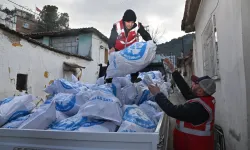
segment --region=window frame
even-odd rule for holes
[[[216,23],[216,18],[214,14],[209,20],[203,31],[202,35],[201,36],[202,44],[203,62],[203,74],[211,77],[214,79],[220,79],[219,68],[219,64],[218,45],[218,41]]]

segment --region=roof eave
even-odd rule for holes
[[[182,22],[181,26],[181,30],[187,33],[194,32],[195,30],[195,26],[194,24],[197,14],[201,1],[202,0],[186,0],[185,7],[185,9]]]
[[[55,52],[58,53],[69,56],[77,57],[88,61],[92,61],[94,60],[90,57],[86,56],[82,56],[74,54],[68,53],[70,52],[65,52],[54,48],[46,45],[28,36],[23,34],[10,29],[4,25],[2,24],[0,24],[0,29],[4,31],[15,35],[26,40],[31,43],[38,45],[44,48]]]
[[[26,35],[28,36],[35,39],[41,38],[45,36],[57,37],[60,36],[72,36],[80,34],[85,34],[90,33],[95,34],[101,39],[105,42],[108,42],[108,38],[104,35],[98,30],[92,27],[90,28],[75,29],[63,30],[65,31],[49,32],[44,32],[28,34]]]

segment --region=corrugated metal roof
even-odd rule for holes
[[[25,34],[28,36],[35,39],[40,38],[42,38],[44,36],[64,36],[73,35],[77,35],[81,33],[93,33],[97,35],[98,37],[106,42],[108,42],[108,38],[98,30],[92,27],[88,27],[90,28],[84,28],[70,29],[58,31],[54,31],[42,32],[33,33],[29,34]]]
[[[58,53],[70,56],[72,56],[76,57],[90,61],[92,61],[92,58],[84,56],[80,56],[80,55],[73,54],[59,50],[52,47],[46,45],[28,36],[23,34],[10,29],[4,25],[2,24],[0,24],[0,29],[4,30],[5,31],[20,37],[21,38],[26,39],[24,40],[28,40],[27,41],[40,46],[47,49],[55,52]]]

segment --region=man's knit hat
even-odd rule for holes
[[[122,20],[125,21],[134,21],[135,22],[137,18],[135,12],[133,10],[129,9],[127,10],[126,10],[123,16]]]
[[[192,74],[191,79],[194,83],[199,84],[202,89],[209,95],[213,95],[216,91],[216,85],[215,81],[208,76],[206,76],[200,77],[200,78],[194,75],[193,76]]]

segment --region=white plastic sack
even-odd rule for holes
[[[126,86],[128,86],[132,84],[130,80],[125,77],[116,77],[112,79],[112,85],[109,85],[112,87],[113,91],[113,92],[118,99],[121,100],[123,96],[122,93],[122,88]],[[106,84],[104,82],[104,77],[102,77],[98,79],[96,83],[98,85],[102,85]]]
[[[35,98],[31,95],[24,95],[22,96],[18,96],[7,98],[2,101],[1,100],[0,111],[0,126],[1,126],[6,123],[16,119],[22,116],[28,115],[35,106],[34,99]]]
[[[78,81],[77,77],[76,76],[72,74],[72,81],[73,83],[77,83]]]
[[[162,113],[160,108],[157,103],[151,101],[147,101],[145,102],[138,107],[149,117],[149,118],[155,122],[155,124],[158,124],[159,119]]]
[[[112,86],[113,92],[115,89],[115,93],[114,91],[116,97],[120,100],[122,100],[123,96],[122,92],[122,88],[126,86],[132,85],[131,81],[124,77],[117,77],[113,78],[112,82]]]
[[[104,77],[105,76],[98,78],[96,82],[97,85],[101,85],[105,84],[105,81]]]
[[[31,114],[28,115],[24,116],[23,116],[11,121],[11,122],[8,123],[3,126],[2,128],[11,128],[12,129],[17,128],[25,121],[29,118]]]
[[[121,89],[122,97],[120,100],[123,106],[124,105],[130,105],[135,104],[135,102],[137,95],[137,90],[134,84],[130,84],[132,85],[128,85],[124,87]]]
[[[143,80],[146,74],[147,75],[149,76],[151,80],[162,80],[163,78],[162,73],[159,71],[151,71],[147,72],[141,72],[138,77],[142,79]]]
[[[79,92],[80,90],[80,85],[76,83],[70,82],[64,79],[57,79],[59,80],[55,80],[53,83],[46,87],[45,92],[52,95],[60,93],[75,93],[75,94]]]
[[[112,80],[115,85],[116,82],[120,83],[122,88],[124,87],[132,84],[131,80],[127,79],[129,78],[123,77],[117,77]]]
[[[120,124],[122,120],[122,111],[121,107],[122,107],[121,103],[118,98],[114,97],[112,89],[109,86],[105,85],[104,86],[100,86],[93,91],[93,95],[90,99],[90,100],[85,103],[84,105],[80,107],[80,109],[78,113],[84,116],[90,117],[96,119],[103,119],[107,120],[112,121],[117,125],[121,125]]]
[[[132,75],[128,74],[124,77],[131,81],[131,76]],[[138,75],[138,77],[139,77],[139,76]]]
[[[93,90],[89,89],[85,90],[82,90],[75,95],[76,99],[78,105],[81,105],[85,103],[90,99],[93,94]]]
[[[139,71],[147,66],[152,62],[155,57],[156,49],[156,44],[154,44],[152,40],[151,41],[143,42],[137,42],[126,48],[125,49],[118,52],[114,52],[110,54],[109,59],[109,64],[110,64],[107,69],[107,78],[114,77],[120,77]]]
[[[167,82],[163,82],[162,84],[158,84],[159,87],[161,92],[168,98],[169,97],[169,93],[171,89],[171,84],[170,84]]]
[[[81,132],[100,132],[98,133],[103,132],[115,132],[117,125],[116,125],[112,122],[101,120],[88,119],[88,120],[81,125],[76,131]]]
[[[64,113],[68,116],[72,116],[76,114],[79,110],[80,106],[84,104],[88,99],[83,99],[84,95],[81,94],[84,94],[80,92],[77,96],[75,94],[61,93],[58,94],[54,96],[53,101],[55,101],[56,105],[56,110]]]
[[[117,132],[154,132],[156,128],[156,126],[155,122],[148,117],[138,106],[134,105],[126,105],[125,104],[124,109],[123,121],[120,127]]]
[[[49,126],[49,130],[60,130],[69,131],[73,131],[77,129],[86,121],[87,121],[87,117],[84,117],[78,114],[77,114],[73,116],[65,119],[58,122],[56,122],[52,123],[50,127]]]
[[[95,87],[99,85],[95,84],[89,84],[86,83],[82,85],[86,87],[89,89],[95,88]]]
[[[65,114],[59,111],[56,111],[56,121],[60,121],[65,119],[69,117]]]
[[[50,97],[44,102],[45,103],[36,108],[32,110],[32,113],[36,112],[40,110],[47,109],[48,105],[50,105],[52,103],[53,99],[52,95],[51,97]],[[60,121],[65,119],[69,117],[68,116],[62,112],[61,112],[57,110],[56,111],[56,121]]]
[[[135,83],[136,90],[137,92],[137,96],[135,100],[135,104],[139,105],[146,101],[150,100],[154,97],[153,96],[150,92],[147,86],[146,87],[143,83],[139,82],[140,83]]]
[[[152,80],[152,78],[149,78],[151,77],[147,74],[145,74],[143,80],[142,78],[143,83],[147,86],[155,84],[154,83]]]
[[[55,104],[53,101],[51,104],[45,105],[40,109],[39,109],[35,112],[31,114],[29,118],[22,123],[18,128],[19,129],[47,129],[51,123],[55,121],[56,119],[56,115]]]
[[[161,92],[167,97],[169,97],[169,95],[171,88],[171,83],[167,82],[163,82],[165,81],[161,79],[161,80],[152,79],[148,74],[145,74],[143,80],[142,79],[143,84],[147,85],[145,86],[151,85],[155,85],[159,86]]]

